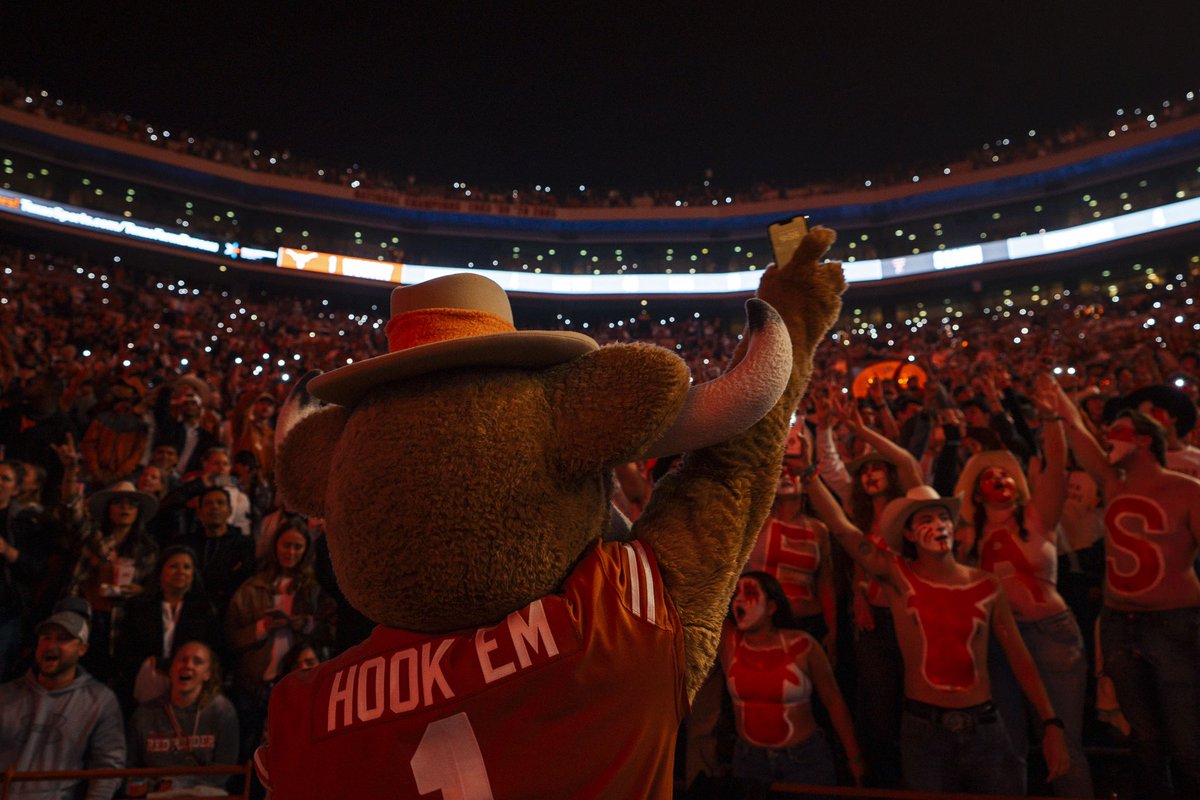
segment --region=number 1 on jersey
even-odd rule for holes
[[[431,723],[427,728],[410,762],[417,789],[422,795],[441,790],[443,800],[494,800],[483,757],[472,727],[465,711],[453,716]]]

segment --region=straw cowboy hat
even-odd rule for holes
[[[989,468],[1002,468],[1014,479],[1016,486],[1017,502],[1023,504],[1030,500],[1030,491],[1023,469],[1013,454],[1006,450],[982,451],[969,460],[964,467],[955,486],[954,495],[968,499],[962,510],[962,519],[968,524],[974,524],[974,505],[973,501],[976,484],[980,475]]]
[[[207,405],[210,401],[212,390],[208,383],[192,373],[188,373],[179,377],[172,387],[172,391],[176,390],[179,386],[184,385],[191,387],[197,394],[201,401],[202,405]]]
[[[391,317],[386,327],[390,352],[318,375],[308,383],[308,391],[319,400],[351,406],[377,385],[436,371],[461,367],[493,367],[538,368],[561,364],[599,348],[595,341],[581,333],[556,331],[516,331],[508,298],[500,286],[485,277],[468,273],[459,273],[414,285],[395,288],[391,296]]]
[[[909,490],[906,495],[889,502],[880,516],[879,525],[879,536],[886,541],[894,541],[901,537],[908,521],[912,515],[923,509],[931,507],[941,507],[946,509],[953,521],[957,520],[962,500],[959,496],[942,498],[931,486],[921,485]]]
[[[118,482],[103,490],[93,493],[87,500],[88,511],[93,520],[99,521],[112,501],[119,498],[130,498],[138,505],[139,519],[144,521],[154,516],[158,509],[158,502],[152,495],[138,491],[132,482],[126,480]]]
[[[846,463],[846,468],[850,476],[857,476],[860,470],[867,464],[873,462],[877,462],[897,466],[895,460],[878,451],[871,451]]]

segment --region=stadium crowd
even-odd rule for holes
[[[1069,797],[1118,787],[1153,797],[1200,792],[1200,638],[1200,589],[1193,564],[1200,539],[1200,434],[1194,426],[1200,379],[1200,316],[1191,273],[1169,282],[1130,283],[1112,291],[1007,294],[976,310],[932,303],[902,322],[862,322],[861,310],[844,315],[822,348],[782,474],[777,503],[734,600],[719,677],[698,697],[678,778],[695,793],[745,791],[778,780],[1020,794],[1043,783]],[[274,423],[288,385],[309,368],[328,369],[386,351],[379,312],[297,295],[240,296],[225,286],[5,246],[0,251],[0,547],[0,770],[243,763],[260,741],[270,689],[290,670],[307,669],[364,638],[372,625],[345,603],[334,580],[321,524],[278,505],[273,492]],[[920,662],[895,598],[937,569],[979,586],[978,567],[999,577],[999,589],[986,596],[995,640],[985,659],[955,655],[955,640],[934,647],[951,678],[903,676],[898,665]],[[602,342],[647,341],[679,352],[700,382],[717,376],[739,340],[740,319],[695,316],[557,321]],[[1167,591],[1129,585],[1146,559],[1113,562],[1113,539],[1141,506],[1110,511],[1132,495],[1147,508],[1166,507]],[[615,503],[631,518],[638,516],[666,463],[637,463],[617,472]],[[964,712],[950,714],[937,701],[963,670],[993,690]],[[1138,763],[1137,781],[1086,759],[1082,747],[1128,742]],[[947,629],[972,631],[975,600],[943,600]],[[125,792],[225,786],[223,777],[203,776],[164,787],[131,781]],[[785,682],[782,706],[746,692]],[[88,797],[112,797],[120,781],[93,780]],[[987,764],[965,748],[987,731]],[[931,767],[933,751],[967,776]],[[1119,458],[1107,459],[1097,441],[1107,441]],[[43,782],[20,790],[57,791]]]
[[[289,149],[272,148],[260,143],[256,132],[250,131],[243,143],[183,130],[171,130],[126,114],[90,109],[84,104],[55,97],[45,88],[23,85],[8,77],[0,79],[0,104],[65,123],[243,169],[367,190],[384,190],[428,198],[467,199],[497,203],[567,207],[709,206],[777,199],[795,199],[912,182],[918,178],[969,170],[979,170],[1036,158],[1167,122],[1196,112],[1195,94],[1123,110],[1051,132],[1031,130],[983,144],[978,148],[935,164],[906,164],[860,176],[845,176],[836,181],[787,188],[762,181],[746,187],[718,187],[711,170],[706,170],[695,183],[670,190],[638,190],[582,186],[566,191],[543,185],[506,189],[473,185],[459,181],[448,184],[433,183],[411,174],[402,178],[356,164],[334,164],[295,155]]]

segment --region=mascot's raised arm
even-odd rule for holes
[[[765,271],[756,299],[749,301],[747,334],[723,377],[693,388],[685,363],[669,350],[641,344],[598,346],[580,333],[515,331],[507,298],[496,283],[465,273],[394,290],[386,354],[304,380],[286,406],[278,432],[277,485],[291,507],[324,519],[338,582],[351,604],[380,624],[366,641],[314,670],[289,676],[274,689],[269,712],[269,743],[255,755],[260,775],[278,798],[418,797],[440,791],[443,798],[670,797],[675,730],[715,658],[722,617],[747,554],[771,504],[791,414],[808,381],[814,348],[837,316],[845,283],[838,263],[818,263],[835,238],[829,229],[815,228],[789,264]],[[657,485],[627,542],[605,542],[613,467],[637,458],[683,452],[682,465]]]

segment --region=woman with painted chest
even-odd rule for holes
[[[733,622],[725,625],[719,658],[733,704],[738,737],[733,764],[734,777],[744,781],[748,794],[777,782],[832,786],[837,783],[833,756],[823,730],[815,722],[811,699],[815,688],[846,751],[854,782],[861,784],[864,764],[849,714],[823,650],[813,636],[796,628],[783,587],[769,573],[754,571],[741,576],[732,604]]]
[[[972,457],[963,468],[955,492],[966,499],[962,510],[963,524],[958,531],[967,551],[965,560],[998,577],[1020,632],[1056,710],[1064,721],[1072,769],[1052,784],[1056,793],[1068,797],[1092,797],[1092,780],[1082,745],[1082,728],[1087,669],[1083,638],[1074,616],[1057,589],[1057,564],[1056,531],[1066,496],[1066,441],[1061,418],[1056,415],[1052,397],[1044,387],[1034,401],[1042,418],[1044,466],[1032,491],[1017,459],[1007,450],[984,451]],[[993,694],[1018,759],[1025,765],[1029,743],[1030,714],[1026,701],[1006,659],[993,648],[988,657]]]

